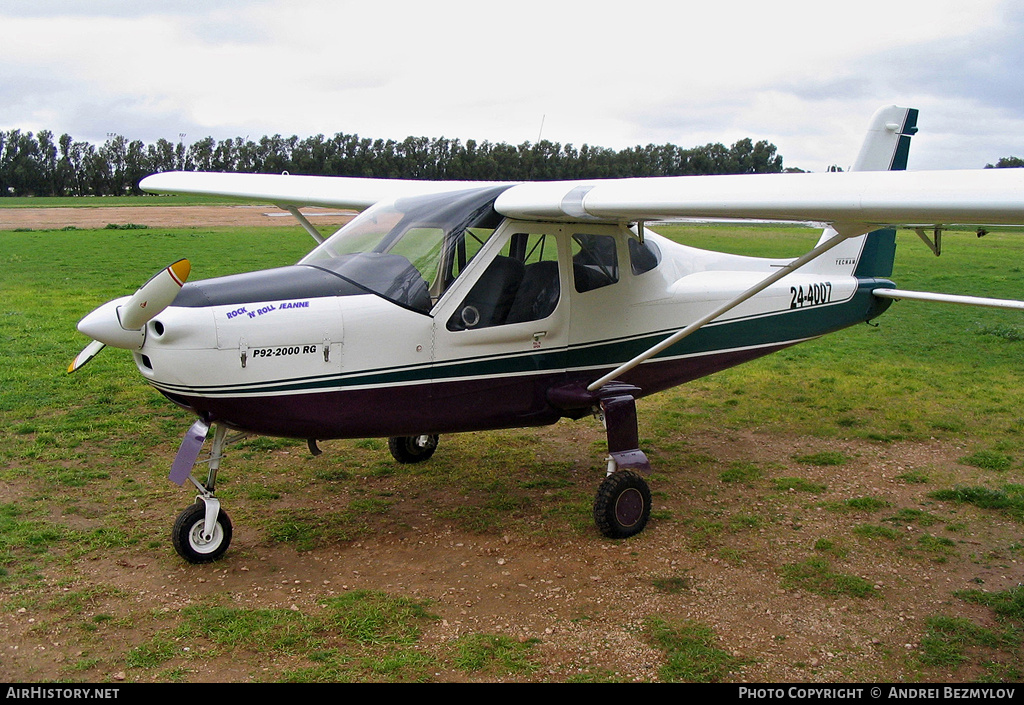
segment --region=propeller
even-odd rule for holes
[[[100,352],[107,345],[127,349],[140,349],[145,341],[145,325],[171,304],[187,279],[191,270],[191,265],[187,259],[181,259],[168,266],[152,277],[131,296],[117,299],[100,306],[82,319],[77,326],[78,330],[93,339],[74,359],[68,367],[68,374],[77,371]]]
[[[121,327],[127,330],[139,330],[173,301],[190,274],[191,267],[188,259],[181,259],[160,271],[135,292],[126,303],[118,309]]]

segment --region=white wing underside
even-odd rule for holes
[[[269,203],[283,207],[290,206],[298,207],[311,206],[363,210],[381,201],[397,198],[455,191],[498,184],[494,182],[431,181],[291,175],[200,172],[166,172],[148,176],[140,182],[140,189],[156,194],[211,195],[251,202]]]
[[[496,199],[495,210],[508,217],[531,220],[631,222],[678,218],[776,220],[832,224],[842,235],[850,236],[885,226],[931,227],[955,225],[1024,225],[1024,168],[938,171],[888,171],[668,177],[606,180],[514,183]],[[495,185],[499,182],[418,181],[316,176],[171,172],[144,178],[140,187],[153,193],[206,194],[290,206],[322,206],[362,210],[381,200]]]

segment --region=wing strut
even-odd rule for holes
[[[923,228],[917,228],[916,231],[921,240],[926,244],[936,257],[941,256],[941,244],[942,228],[937,226],[934,230],[934,238],[929,238]]]
[[[784,277],[828,251],[845,240],[861,233],[856,228],[844,229],[847,234],[837,233],[804,255],[794,260],[735,298],[684,328],[587,386],[588,391],[595,391],[662,351],[694,333],[705,325],[746,301]]]
[[[305,229],[307,233],[311,235],[318,244],[324,242],[324,238],[314,227],[304,215],[299,211],[298,207],[289,205],[287,206],[278,206],[287,211],[298,220],[301,226]]]

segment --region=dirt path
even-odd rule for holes
[[[289,213],[273,206],[263,205],[239,205],[235,206],[159,206],[125,207],[31,208],[0,208],[0,230],[30,229],[45,230],[74,227],[84,229],[104,228],[109,224],[121,225],[130,224],[152,227],[254,227],[291,225],[295,223]],[[316,225],[343,225],[353,214],[335,209],[305,208],[301,211]]]

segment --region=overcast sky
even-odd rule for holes
[[[775,143],[788,166],[816,171],[852,163],[870,118],[879,106],[895,103],[921,109],[919,134],[911,148],[911,169],[980,168],[1005,156],[1024,156],[1024,4],[1016,0],[859,0],[850,3],[803,0],[689,2],[520,0],[514,2],[369,0],[0,0],[0,129],[46,130],[101,144],[111,132],[142,141],[243,137],[355,133],[368,138],[443,137],[516,144],[543,140],[615,148],[671,142],[686,147],[749,138]]]

